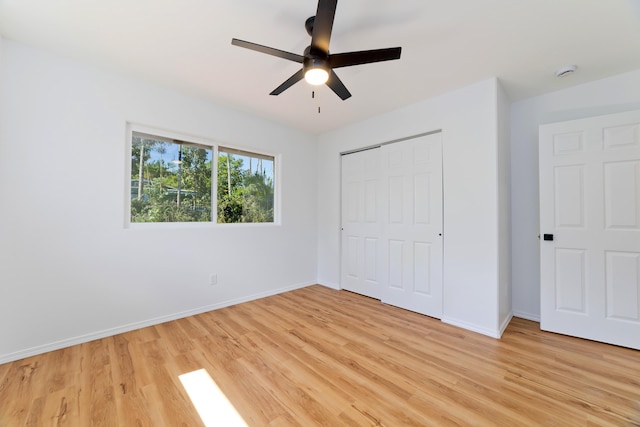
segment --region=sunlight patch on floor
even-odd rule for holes
[[[201,369],[178,376],[201,418],[206,427],[219,426],[236,426],[247,427],[246,423],[209,374],[205,369]]]

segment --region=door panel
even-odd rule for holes
[[[430,272],[431,258],[431,243],[414,242],[414,248],[413,252],[414,256],[413,264],[414,266],[414,272],[415,292],[427,296],[431,295],[431,276]]]
[[[640,111],[541,126],[539,151],[540,183],[540,235],[553,235],[553,240],[541,239],[541,329],[604,342],[640,349]]]
[[[377,269],[378,263],[378,243],[379,239],[375,237],[366,237],[364,240],[365,250],[364,255],[365,261],[364,270],[365,276],[365,280],[374,283],[378,283],[379,281],[378,273]]]
[[[580,228],[584,228],[584,165],[579,165],[563,166],[554,168],[555,175],[554,186],[556,213],[555,226],[560,228],[565,227]]]
[[[375,298],[380,298],[380,221],[379,148],[342,156],[342,242],[341,287],[345,289]]]
[[[626,320],[636,322],[640,321],[640,253],[632,253],[607,251],[606,255],[606,272],[607,308],[607,317],[613,319]]]
[[[403,261],[405,249],[404,250],[405,242],[400,240],[394,240],[390,239],[388,242],[388,287],[403,290],[404,279],[403,269],[404,267],[404,261]]]
[[[383,146],[381,151],[382,195],[382,203],[388,208],[384,210],[382,238],[384,242],[382,255],[383,271],[387,273],[386,286],[382,286],[382,301],[386,303],[435,317],[440,318],[442,314],[442,151],[441,134],[438,133]]]
[[[560,311],[565,311],[579,313],[585,313],[586,300],[585,261],[585,250],[556,248],[555,253],[555,258],[556,272],[555,283],[563,285],[555,287],[556,299],[556,309]]]
[[[607,162],[604,166],[604,172],[605,222],[607,229],[621,229],[640,230],[640,183],[640,161],[630,161],[626,162]]]

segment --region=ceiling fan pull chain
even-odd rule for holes
[[[312,98],[315,99],[316,99],[315,95],[315,91],[312,91]],[[318,114],[322,113],[321,112],[321,109],[319,105],[318,106]]]

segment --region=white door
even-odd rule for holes
[[[342,156],[342,178],[341,182],[342,212],[341,224],[342,228],[341,281],[341,288],[375,298],[380,300],[380,290],[381,264],[379,259],[380,253],[380,235],[381,231],[380,212],[380,198],[379,177],[380,173],[379,158],[380,149],[376,148]]]
[[[539,156],[540,180],[541,329],[632,348],[640,349],[640,111],[631,112],[540,126]]]
[[[383,237],[381,262],[384,274],[382,300],[386,303],[438,318],[442,317],[442,280],[443,250],[442,231],[443,227],[442,168],[442,147],[441,132],[383,146],[381,150],[381,179],[383,214]]]

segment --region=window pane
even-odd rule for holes
[[[230,149],[220,148],[218,159],[218,184],[217,188],[218,212],[218,223],[241,223],[274,222],[274,168],[275,162],[273,157]]]
[[[132,141],[131,162],[131,222],[206,222],[212,220],[211,205],[212,185],[212,149],[178,141],[171,142],[163,138],[154,139],[151,135],[134,133]]]

